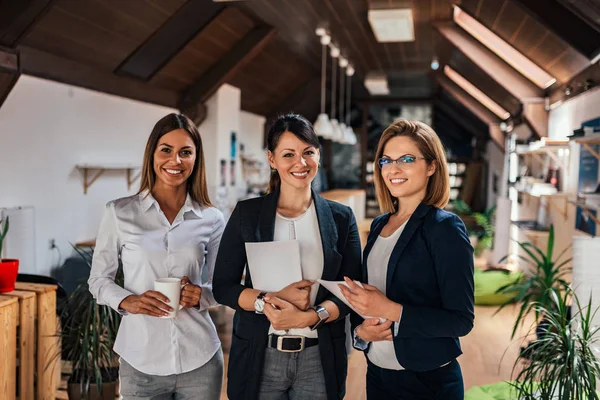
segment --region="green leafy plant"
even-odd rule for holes
[[[9,217],[7,216],[5,220],[0,220],[0,261],[1,259],[3,247],[3,242],[7,235],[9,227]]]
[[[535,318],[538,323],[541,315],[540,310],[553,310],[553,293],[566,290],[570,284],[562,278],[570,271],[569,264],[573,258],[561,260],[569,248],[565,248],[557,258],[553,260],[554,238],[554,228],[551,224],[548,239],[547,248],[545,254],[540,248],[529,242],[517,242],[520,248],[525,252],[527,256],[518,256],[533,272],[520,279],[499,288],[496,293],[509,294],[516,294],[512,300],[500,306],[498,311],[514,301],[521,304],[513,329],[511,339],[515,336],[518,327],[522,324],[529,313],[535,312]],[[501,262],[509,257],[505,255]]]
[[[516,370],[520,370],[512,384],[516,390],[516,398],[526,400],[540,399],[583,400],[600,400],[595,386],[600,376],[600,364],[596,342],[599,327],[591,325],[598,309],[592,310],[592,298],[583,308],[577,296],[571,289],[563,291],[553,289],[548,291],[549,304],[535,302],[535,306],[539,313],[544,314],[548,324],[548,329],[545,335],[533,341],[530,345],[535,348],[528,360],[523,363],[518,359],[513,368],[513,376]],[[572,303],[571,309],[576,310],[570,319],[568,303]]]
[[[96,384],[101,391],[103,382],[115,382],[117,377],[112,372],[116,363],[115,354],[112,349],[115,341],[121,317],[116,311],[109,307],[97,304],[89,290],[88,282],[81,282],[67,300],[64,310],[61,316],[62,326],[61,334],[63,349],[63,357],[72,362],[73,375],[70,380],[71,384],[76,383],[80,385],[80,393],[86,396],[90,391],[90,384]],[[92,255],[73,245],[73,247],[91,270]],[[121,268],[116,279],[117,284],[122,285],[123,280]]]
[[[474,212],[468,204],[462,200],[459,199],[454,202],[454,209],[457,213],[465,215],[472,216],[477,226],[476,228],[471,230],[471,233],[476,235],[477,239],[477,242],[474,247],[474,252],[476,256],[480,256],[484,250],[492,248],[493,244],[494,226],[492,220],[496,209],[496,205],[482,213]]]

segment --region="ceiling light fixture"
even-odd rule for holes
[[[378,42],[403,42],[414,41],[414,23],[411,9],[379,9],[368,11],[368,19],[375,36]]]
[[[321,87],[320,112],[314,125],[315,132],[319,136],[326,139],[331,137],[333,130],[328,116],[325,110],[326,94],[326,73],[327,51],[327,47],[332,39],[324,32],[322,32],[320,42],[322,46]],[[319,35],[319,30],[317,30],[317,35]]]
[[[390,93],[388,83],[387,76],[382,73],[376,72],[369,72],[366,77],[364,83],[365,86],[371,95],[389,95]]]
[[[500,119],[505,120],[510,117],[510,113],[503,108],[488,96],[448,65],[444,67],[444,74],[470,95],[476,99],[482,104],[499,117]]]
[[[332,65],[331,94],[331,109],[330,113],[331,117],[330,121],[332,128],[332,134],[330,139],[337,142],[339,137],[340,129],[338,121],[335,117],[336,113],[336,80],[337,64],[336,60],[340,55],[340,50],[335,45],[331,44],[330,47],[330,54],[332,58]]]

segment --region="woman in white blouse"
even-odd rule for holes
[[[142,170],[140,191],[136,195],[111,201],[107,204],[97,238],[89,284],[90,291],[100,304],[108,305],[123,315],[114,348],[120,357],[120,393],[123,399],[166,399],[176,395],[178,399],[219,399],[223,375],[223,357],[218,336],[207,310],[216,303],[212,293],[212,278],[217,251],[224,226],[223,215],[209,203],[201,138],[194,124],[184,115],[169,114],[157,122],[147,142]],[[165,302],[170,301],[162,294],[153,290],[155,280],[169,277],[180,278],[183,285],[180,303],[182,308],[173,319],[162,318],[172,309]],[[120,259],[123,265],[124,287],[120,287],[114,281]]]

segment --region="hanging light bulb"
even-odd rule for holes
[[[347,82],[347,110],[346,114],[347,126],[346,134],[348,138],[349,145],[354,145],[357,143],[357,139],[356,134],[353,129],[351,125],[351,81],[353,76],[355,72],[354,68],[350,65],[346,68]]]
[[[327,50],[327,46],[331,40],[330,36],[326,34],[323,29],[320,41],[322,46],[322,60],[321,83],[321,107],[320,112],[314,125],[314,128],[317,135],[325,139],[331,138],[333,131],[332,126],[330,122],[329,117],[325,111],[326,91],[326,72]],[[322,32],[317,31],[317,35]]]
[[[343,144],[347,144],[346,131],[346,127],[344,115],[345,109],[345,99],[344,94],[345,84],[344,86],[345,69],[348,65],[348,61],[344,57],[340,57],[339,63],[340,69],[340,86],[339,117],[339,126],[338,139],[339,143]]]
[[[335,117],[336,113],[336,77],[337,65],[336,60],[340,54],[340,50],[335,46],[331,44],[331,49],[330,54],[333,60],[332,61],[331,98],[331,117],[330,121],[332,128],[331,140],[338,142],[340,130],[338,121]]]

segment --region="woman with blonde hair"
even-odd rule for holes
[[[156,123],[147,142],[142,169],[141,186],[138,194],[108,202],[97,237],[89,283],[90,291],[100,304],[108,305],[123,315],[114,347],[115,352],[120,355],[120,394],[122,399],[219,399],[223,376],[223,355],[216,329],[208,313],[208,308],[217,304],[212,293],[212,277],[219,243],[224,227],[222,213],[211,205],[207,188],[202,143],[198,130],[186,116],[170,113]],[[153,290],[155,280],[163,278],[178,278],[183,286],[180,303],[167,305],[170,300],[162,293]],[[124,287],[118,286],[114,280],[120,260],[123,264]],[[183,307],[173,319],[162,318],[179,306]],[[203,270],[207,279],[202,281]]]
[[[428,126],[420,122],[399,119],[386,128],[380,139],[376,155],[375,182],[378,199],[383,214],[373,221],[363,256],[362,282],[368,282],[361,287],[346,277],[347,287],[340,285],[347,299],[361,315],[375,317],[364,320],[357,316],[353,317],[354,347],[365,352],[368,361],[367,378],[367,398],[372,399],[418,399],[463,400],[464,390],[461,369],[456,359],[461,353],[459,338],[469,333],[473,326],[474,312],[473,252],[465,226],[459,217],[442,209],[449,200],[449,179],[444,148],[437,134]]]

